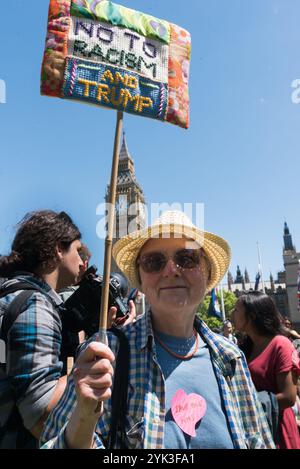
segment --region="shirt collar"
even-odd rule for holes
[[[137,331],[136,342],[137,349],[141,350],[148,346],[148,344],[152,345],[153,340],[154,336],[152,325],[151,316],[151,312],[150,308],[148,308],[145,313],[138,318],[136,322],[136,327]]]
[[[195,326],[198,331],[201,335],[203,339],[207,344],[210,350],[213,359],[222,371],[224,375],[232,375],[234,370],[234,364],[235,360],[241,357],[242,353],[240,349],[234,344],[224,337],[219,334],[213,333],[209,328],[200,318],[196,317],[195,322]]]
[[[204,341],[208,346],[213,359],[222,371],[224,375],[232,375],[233,371],[233,361],[241,357],[241,352],[237,346],[222,336],[212,332],[209,328],[200,318],[196,317],[195,320],[195,327]],[[153,342],[154,335],[151,318],[151,310],[149,307],[145,314],[139,317],[136,325],[138,330],[136,343],[139,350],[141,350]]]

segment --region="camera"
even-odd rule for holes
[[[78,332],[83,330],[86,334],[89,337],[98,331],[99,327],[99,319],[101,303],[101,298],[103,282],[103,277],[96,274],[97,270],[97,266],[91,266],[85,273],[76,290],[64,303],[64,309],[62,313],[62,324],[65,329],[71,332]],[[125,299],[128,292],[129,286],[126,277],[119,273],[112,273],[110,277],[109,290],[109,301],[108,308],[115,306],[117,309],[116,318],[125,318],[129,313],[128,303]],[[133,299],[132,294],[130,299]]]

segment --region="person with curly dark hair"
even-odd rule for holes
[[[296,402],[297,378],[300,374],[300,364],[297,352],[288,338],[282,325],[281,317],[271,297],[261,292],[252,292],[241,295],[236,304],[232,317],[235,327],[245,337],[238,343],[246,356],[252,379],[258,392],[266,391],[275,395],[279,409],[279,418],[276,442],[279,449],[300,449],[300,439],[292,407]]]
[[[0,389],[0,448],[38,447],[38,439],[41,433],[44,421],[52,408],[58,401],[65,388],[66,376],[61,376],[63,365],[60,358],[62,335],[61,312],[62,301],[57,292],[77,281],[83,261],[80,256],[81,242],[81,233],[70,217],[64,212],[58,213],[48,210],[31,212],[21,221],[12,244],[11,253],[0,258],[0,276],[8,279],[0,288],[0,314],[3,318],[1,332],[3,334],[4,322],[13,303],[25,292],[26,297],[18,307],[16,316],[6,333],[6,364],[1,364]]]

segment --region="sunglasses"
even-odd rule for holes
[[[167,256],[161,252],[153,252],[145,254],[139,257],[136,263],[141,266],[141,267],[145,273],[158,273],[162,271],[165,267],[170,258],[178,268],[190,270],[199,267],[201,256],[202,258],[203,252],[201,249],[184,249],[176,251],[172,256]]]

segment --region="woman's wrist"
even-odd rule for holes
[[[69,421],[65,431],[65,436],[66,444],[69,449],[93,449],[94,435],[95,430],[100,414],[95,412],[91,413],[77,405]]]

